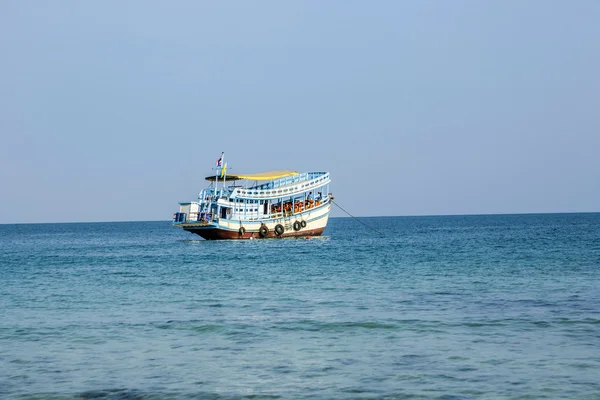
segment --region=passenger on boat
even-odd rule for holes
[[[308,200],[310,200],[308,201],[312,200],[313,196],[312,197],[312,192],[309,192],[307,199]]]

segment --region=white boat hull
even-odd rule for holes
[[[179,224],[178,226],[187,231],[195,233],[208,240],[231,239],[251,239],[295,237],[318,236],[323,233],[327,224],[331,206],[329,203],[298,213],[291,213],[285,216],[281,214],[275,217],[271,215],[267,218],[247,220],[234,220],[220,219],[216,222],[206,223],[191,223]]]

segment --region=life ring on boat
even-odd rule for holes
[[[301,225],[300,221],[295,221],[293,225],[294,232],[295,231],[299,231],[301,229]]]
[[[243,226],[239,228],[238,232],[240,236],[243,236],[246,231],[246,230]]]
[[[259,235],[264,238],[265,237],[268,235],[269,231],[269,229],[266,225],[262,224],[259,229]]]
[[[305,228],[307,224],[305,220],[302,220],[300,223],[302,228]]]
[[[277,224],[274,229],[275,232],[277,236],[281,236],[283,234],[284,230],[284,229],[283,225],[279,224]]]

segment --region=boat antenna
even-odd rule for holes
[[[383,234],[365,223],[361,221],[352,215],[335,202],[336,201],[331,200],[331,202],[351,217],[358,222],[362,224],[368,228],[381,235],[381,236],[385,236]]]

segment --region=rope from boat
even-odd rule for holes
[[[362,224],[368,228],[372,230],[380,235],[384,236],[383,234],[365,223],[361,221],[352,215],[334,201],[332,199],[331,202],[347,214],[351,217],[358,222]]]

